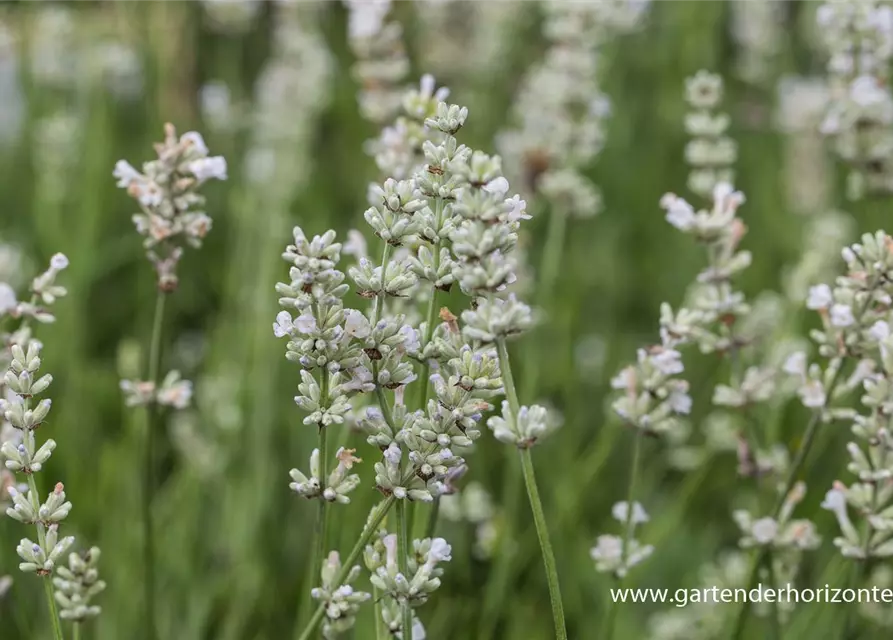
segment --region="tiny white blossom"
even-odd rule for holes
[[[315,316],[308,314],[303,314],[294,320],[294,327],[300,332],[304,334],[308,334],[316,330],[317,326]]]
[[[371,331],[371,327],[369,322],[365,315],[361,312],[353,309],[345,309],[344,313],[345,319],[345,323],[344,330],[347,335],[362,339],[368,337]]]
[[[517,222],[521,220],[526,220],[532,217],[526,213],[527,202],[521,199],[519,194],[517,194],[510,198],[504,201],[510,208],[507,218],[508,218],[508,222]]]
[[[695,212],[693,208],[687,201],[672,194],[666,194],[661,201],[661,206],[667,211],[665,220],[675,227],[683,231],[688,231],[694,227],[696,220]]]
[[[199,182],[204,182],[210,179],[227,180],[227,164],[225,158],[221,156],[212,156],[214,157],[202,158],[190,162],[188,166],[189,170]]]
[[[839,304],[835,304],[831,307],[830,314],[830,318],[832,326],[843,328],[851,326],[855,323],[855,319],[853,315],[852,309],[849,305]]]
[[[53,270],[59,271],[63,270],[69,266],[69,260],[64,254],[60,253],[55,253],[52,257],[50,261],[50,265]]]
[[[875,340],[881,342],[890,336],[890,329],[888,323],[882,320],[877,320],[869,330],[869,336]]]
[[[778,534],[779,526],[775,519],[770,517],[765,517],[758,520],[753,523],[751,532],[755,540],[761,544],[767,544],[773,541]]]
[[[134,181],[138,181],[142,179],[141,174],[128,162],[122,159],[117,161],[112,176],[118,179],[117,186],[123,188],[128,188]]]
[[[273,332],[276,338],[280,338],[289,335],[290,332],[293,326],[293,320],[290,314],[286,311],[280,311],[276,317],[276,322],[273,323]]]
[[[15,309],[18,304],[15,291],[9,284],[0,281],[0,314],[5,314]]]
[[[823,384],[817,380],[810,380],[798,390],[802,402],[804,406],[812,408],[820,408],[824,407],[826,400],[826,396]]]
[[[612,516],[620,522],[625,524],[629,516],[628,511],[628,503],[624,501],[613,504],[612,511]],[[632,513],[632,524],[636,525],[648,522],[649,517],[642,506],[639,502],[634,502]]]
[[[805,377],[806,373],[806,368],[807,362],[805,353],[799,350],[798,352],[792,353],[785,361],[782,368],[785,373],[796,376]]]
[[[507,193],[510,187],[508,180],[504,177],[500,176],[492,180],[483,186],[483,190],[501,197]]]
[[[832,293],[830,287],[826,284],[822,284],[810,287],[806,304],[807,308],[814,310],[826,309],[832,305],[833,301]]]
[[[673,349],[664,349],[655,354],[652,354],[651,359],[655,366],[665,375],[672,375],[680,373],[684,371],[684,367],[681,358],[681,354],[677,351]]]
[[[197,153],[202,156],[206,156],[208,154],[209,150],[201,134],[196,131],[190,131],[181,135],[180,142],[188,142]]]
[[[827,492],[823,501],[820,506],[825,509],[832,512],[837,516],[846,515],[846,499],[844,493],[838,489],[832,488]]]

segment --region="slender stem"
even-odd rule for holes
[[[327,552],[327,510],[328,502],[321,494],[319,500],[315,536],[315,542],[314,561],[312,565],[314,578],[318,577],[319,570]],[[325,484],[327,480],[327,458],[326,449],[328,428],[320,426],[318,430],[318,441],[320,472],[319,480],[321,493],[325,490]]]
[[[155,488],[154,465],[155,433],[157,429],[158,407],[154,401],[146,405],[146,439],[144,453],[144,483],[142,495],[142,503],[144,570],[144,597],[146,613],[146,630],[149,640],[157,639],[155,596],[155,571],[154,530],[152,508]],[[155,310],[148,359],[148,374],[147,381],[153,384],[157,384],[159,376],[161,353],[161,343],[166,293],[159,289],[156,298]]]
[[[381,607],[380,599],[381,595],[377,587],[373,586],[373,591],[372,595],[373,599],[374,614],[374,624],[375,640],[385,640],[385,635],[386,631],[383,627]]]
[[[42,578],[44,586],[47,603],[53,629],[54,640],[63,640],[63,635],[59,618],[57,612],[51,575],[47,575]],[[35,478],[32,473],[28,473],[27,478],[29,490],[29,498],[36,513],[39,510],[40,500]],[[36,524],[39,546],[48,553],[49,551],[46,546],[46,529],[43,523],[38,521]]]
[[[73,627],[73,637],[72,635],[73,640],[80,640],[81,636],[81,624],[78,622],[74,622]]]
[[[772,631],[771,636],[773,640],[780,640],[782,636],[782,626],[779,609],[777,603],[773,600],[771,607],[772,611],[770,616],[771,628]],[[772,588],[777,588],[777,580],[774,565],[774,559],[771,552],[766,556],[766,564]]]
[[[539,541],[548,583],[554,625],[557,640],[567,640],[567,635],[564,614],[556,563],[550,539],[545,516],[536,481],[530,448],[519,448],[522,471]],[[508,351],[504,337],[496,339],[501,373],[506,397],[514,416],[519,414],[520,406],[513,378]]]
[[[396,501],[393,496],[389,496],[377,506],[378,512],[368,523],[351,551],[343,563],[341,571],[335,579],[334,584],[343,584],[355,562],[362,553],[367,543],[377,531],[378,527]],[[320,604],[300,636],[298,640],[310,640],[315,630],[319,625],[325,613],[325,604]]]
[[[54,593],[51,577],[48,575],[43,578],[45,593],[47,600],[53,629],[54,639],[57,640],[64,640],[64,636],[56,608]]]
[[[438,520],[440,507],[440,498],[439,496],[434,499],[432,507],[430,511],[427,524],[424,535],[425,538],[433,538],[436,528]]]
[[[626,496],[627,512],[624,525],[623,540],[621,551],[621,566],[625,565],[629,557],[629,551],[633,538],[635,523],[633,518],[635,490],[641,462],[641,456],[642,430],[635,427],[632,456]],[[608,640],[613,639],[618,608],[618,603],[612,601],[606,623],[606,630],[604,637]],[[625,580],[625,576],[617,578],[621,589]]]
[[[398,564],[400,572],[408,581],[410,578],[408,564],[409,544],[408,527],[405,504],[406,500],[397,500],[396,505],[397,534],[398,550]],[[409,601],[405,600],[401,605],[402,621],[402,637],[407,639],[411,637],[412,629],[412,611]]]
[[[564,209],[553,206],[549,212],[545,244],[537,272],[536,306],[541,308],[548,307],[553,295],[562,260],[567,230],[567,213]],[[484,613],[482,617],[485,626],[481,634],[482,639],[492,638],[499,619],[499,615],[513,572],[512,560],[516,555],[505,548],[508,542],[507,536],[503,536],[499,543],[499,551],[496,557],[491,582],[484,599]],[[512,530],[519,517],[522,500],[522,475],[518,473],[514,464],[509,461],[504,468],[502,483],[502,503],[504,507],[504,520],[508,530]],[[526,397],[535,393],[541,368],[539,364],[542,356],[541,343],[533,343],[527,351],[530,355],[529,363],[526,358],[520,387],[522,395]]]
[[[530,448],[521,448],[519,451],[525,484],[533,515],[536,529],[540,544],[548,582],[554,626],[557,640],[567,640],[567,634],[556,562],[551,544],[545,516],[538,490]]]

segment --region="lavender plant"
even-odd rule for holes
[[[893,117],[893,97],[888,86],[890,60],[893,55],[893,8],[874,0],[863,2],[829,2],[820,6],[815,15],[829,56],[828,67],[830,97],[825,118],[821,125],[821,132],[833,141],[835,150],[841,159],[851,167],[847,189],[851,198],[857,199],[868,193],[889,193],[891,189],[889,160]]]
[[[66,587],[59,583],[69,575],[63,565],[57,568],[57,564],[74,542],[74,536],[60,537],[59,528],[72,509],[61,482],[57,482],[45,501],[41,503],[36,475],[41,471],[56,449],[56,441],[50,438],[39,444],[35,433],[46,421],[52,405],[51,399],[44,398],[32,406],[34,399],[48,390],[54,378],[49,374],[40,375],[42,344],[33,337],[31,322],[50,323],[56,321],[51,305],[68,291],[55,280],[68,265],[68,259],[62,254],[55,254],[51,259],[49,268],[31,281],[29,302],[17,302],[12,287],[4,283],[3,289],[8,300],[1,314],[21,320],[18,328],[10,334],[5,334],[3,358],[8,369],[0,387],[5,397],[0,401],[0,410],[4,423],[4,437],[0,449],[7,471],[25,476],[27,487],[17,487],[12,476],[7,479],[6,492],[12,503],[5,510],[7,515],[22,524],[35,526],[36,540],[22,538],[16,549],[21,561],[19,567],[22,572],[35,574],[43,579],[46,598],[54,639],[62,640],[63,635],[57,603],[61,606],[61,618],[75,621],[75,636],[83,619],[99,614],[98,606],[72,615],[78,609]],[[104,585],[92,593],[91,597],[103,589]]]
[[[532,326],[531,310],[505,289],[515,278],[516,266],[511,255],[526,205],[518,195],[507,199],[508,181],[502,176],[500,160],[460,144],[455,137],[468,117],[467,108],[436,101],[433,89],[424,90],[415,96],[416,111],[428,114],[423,124],[439,135],[421,143],[425,161],[408,181],[390,178],[370,191],[377,202],[365,212],[366,220],[383,243],[381,262],[376,265],[363,256],[349,272],[359,296],[373,301],[368,312],[345,308],[343,299],[348,290],[344,273],[337,269],[342,250],[332,230],[309,241],[299,227],[283,257],[291,263],[290,282],[277,285],[281,305],[290,310],[278,314],[273,333],[288,338],[286,357],[302,366],[297,404],[308,413],[304,423],[317,425],[321,442],[312,459],[310,476],[293,471],[297,492],[320,500],[318,545],[325,545],[326,503],[340,493],[331,481],[343,482],[343,472],[327,473],[326,431],[343,422],[355,395],[374,392],[378,407],[369,407],[359,425],[384,455],[375,465],[375,484],[385,498],[376,508],[340,572],[323,587],[329,593],[345,584],[357,555],[363,551],[376,590],[388,599],[381,607],[382,621],[390,631],[403,637],[421,625],[413,613],[440,584],[438,564],[450,558],[450,545],[440,537],[410,541],[406,502],[432,502],[445,492],[450,471],[465,468],[463,455],[480,435],[478,424],[491,406],[487,400],[505,392],[502,414],[487,421],[497,438],[518,447],[547,569],[558,637],[566,637],[555,565],[528,449],[548,432],[549,425],[544,408],[520,406],[512,378],[506,339]],[[458,317],[444,307],[437,313],[437,293],[456,283],[475,303]],[[337,609],[320,607],[301,636],[307,638],[325,616],[331,625],[342,617]],[[416,410],[408,409],[406,387],[418,379],[417,366],[423,380]],[[415,299],[428,299],[424,316],[398,306],[399,298]],[[396,507],[396,533],[378,529],[391,505]],[[408,323],[414,315],[419,326]]]
[[[157,292],[151,338],[147,358],[147,377],[143,380],[121,380],[126,406],[144,407],[145,429],[142,512],[145,581],[144,598],[150,639],[156,637],[154,532],[152,506],[155,489],[155,463],[156,431],[161,428],[159,407],[182,409],[188,405],[192,395],[192,383],[181,379],[179,372],[173,370],[160,379],[165,300],[168,294],[176,290],[178,283],[178,265],[186,246],[198,248],[211,227],[211,217],[203,210],[205,199],[201,192],[204,184],[210,180],[226,180],[227,165],[223,156],[209,156],[209,151],[201,135],[193,130],[177,137],[174,125],[166,124],[164,141],[155,145],[157,159],[144,163],[140,172],[124,160],[118,160],[113,175],[118,179],[117,186],[124,189],[139,205],[141,211],[132,217],[137,232],[144,237],[143,245],[157,275]]]

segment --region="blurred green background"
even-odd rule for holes
[[[178,368],[196,383],[195,410],[170,422],[162,438],[157,509],[161,637],[249,639],[289,637],[301,601],[316,505],[289,492],[287,469],[304,465],[316,439],[292,401],[300,372],[286,361],[270,327],[277,309],[273,285],[288,272],[279,255],[296,223],[312,233],[363,227],[366,184],[378,176],[362,145],[377,131],[359,115],[342,3],[328,1],[301,15],[330,51],[329,72],[319,96],[276,94],[276,80],[259,82],[277,54],[274,31],[292,7],[262,2],[247,10],[182,2],[3,2],[0,12],[0,238],[25,256],[24,266],[4,276],[25,283],[57,250],[68,254],[72,265],[62,278],[71,293],[58,304],[56,324],[40,328],[47,370],[55,376],[52,419],[46,429],[59,446],[41,481],[62,480],[75,507],[65,527],[80,543],[102,547],[103,615],[86,629],[87,638],[142,637],[139,502],[142,434],[134,414],[123,407],[118,380],[138,375],[152,320],[154,277],[129,218],[134,206],[110,176],[116,159],[147,160],[165,122],[202,131],[212,152],[227,156],[230,180],[207,188],[214,228],[202,250],[189,252],[181,268],[181,287],[169,300],[163,369]],[[643,345],[656,341],[659,303],[679,304],[704,257],[664,222],[657,201],[665,191],[685,192],[683,79],[702,68],[723,73],[739,152],[738,185],[748,196],[741,214],[750,229],[745,244],[756,256],[741,285],[750,298],[766,289],[780,292],[809,235],[810,196],[823,211],[838,206],[840,172],[824,164],[822,146],[809,158],[828,171],[809,177],[790,152],[793,136],[776,127],[779,79],[822,72],[824,61],[814,48],[811,2],[779,2],[780,11],[762,74],[742,74],[743,45],[733,2],[654,2],[641,28],[605,45],[602,83],[613,105],[606,148],[588,172],[603,191],[605,210],[595,219],[572,221],[557,287],[550,295],[545,326],[513,346],[520,369],[539,369],[537,396],[557,407],[565,426],[534,452],[538,476],[555,546],[571,638],[598,638],[610,579],[595,572],[588,552],[598,534],[617,531],[609,508],[625,495],[630,437],[605,410],[610,378]],[[527,505],[517,525],[505,527],[500,512],[508,451],[485,434],[471,460],[470,479],[483,484],[497,504],[491,525],[508,562],[475,552],[475,524],[443,521],[440,530],[455,549],[440,592],[420,611],[430,638],[548,638],[552,634],[547,589]],[[424,3],[399,2],[394,11],[403,23],[415,79],[430,69],[471,112],[462,141],[492,152],[526,68],[543,53],[537,2],[513,2],[496,30],[481,3],[451,2],[437,8],[450,28],[433,29]],[[738,534],[730,515],[739,486],[733,453],[718,456],[696,480],[672,468],[665,444],[649,441],[639,490],[652,519],[641,538],[658,546],[654,556],[632,576],[631,586],[697,586],[700,567],[735,546]],[[16,541],[25,533],[18,522],[0,520],[0,575],[12,574],[16,583],[0,603],[0,639],[48,637],[38,580],[17,573]],[[814,514],[827,539],[807,566],[814,583],[839,567],[831,543],[832,519],[816,507],[831,480],[842,472],[842,450],[832,442],[813,463],[805,512]],[[362,464],[363,483],[348,508],[337,508],[329,530],[346,553],[377,495],[372,489],[372,464]],[[698,420],[725,365],[696,356],[689,368]],[[500,38],[493,58],[462,63],[436,58],[435,45],[456,53],[474,38]],[[819,632],[838,613],[814,604],[795,611],[789,638]],[[306,120],[299,132],[278,142],[273,176],[257,179],[254,149],[267,144],[296,119]],[[883,226],[887,215],[883,201],[849,205],[851,235]],[[655,604],[622,607],[618,638],[646,637]],[[529,223],[530,261],[538,264],[547,215]],[[784,433],[794,445],[805,416],[792,407],[782,415]],[[377,457],[360,435],[338,435],[370,462]],[[371,607],[364,608],[354,638],[370,638]],[[791,198],[791,181],[799,179],[802,196]],[[864,637],[889,637],[867,624]],[[750,637],[763,637],[760,623],[753,624]]]

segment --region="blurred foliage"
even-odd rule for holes
[[[110,588],[100,597],[104,613],[86,635],[101,639],[141,638],[139,490],[142,439],[132,413],[123,408],[117,380],[137,372],[152,320],[154,279],[130,220],[132,204],[110,176],[116,159],[147,159],[165,121],[204,131],[211,150],[229,158],[230,182],[208,188],[214,228],[203,250],[188,253],[179,291],[169,300],[164,368],[178,367],[197,383],[197,410],[163,435],[158,503],[160,629],[164,638],[261,639],[291,633],[304,579],[316,506],[289,493],[287,469],[304,463],[316,437],[292,402],[299,376],[269,329],[277,308],[273,284],[287,272],[279,256],[294,223],[312,232],[359,226],[374,165],[361,149],[375,131],[357,112],[342,4],[326,2],[318,17],[336,62],[331,103],[316,123],[307,180],[286,211],[277,210],[243,177],[247,127],[211,128],[202,122],[198,91],[210,80],[225,82],[243,125],[249,123],[254,83],[269,52],[275,7],[266,3],[247,31],[215,30],[198,2],[43,2],[0,5],[2,71],[12,77],[0,93],[3,126],[18,118],[18,129],[0,136],[0,234],[40,266],[57,250],[68,254],[72,265],[65,278],[71,294],[58,305],[58,323],[41,329],[47,369],[55,375],[53,420],[46,426],[60,445],[44,477],[63,479],[75,508],[66,526],[84,543],[102,547],[102,570]],[[588,552],[597,534],[611,529],[610,506],[624,496],[630,438],[605,411],[609,377],[656,337],[659,302],[679,303],[703,258],[663,221],[657,203],[663,192],[685,188],[682,81],[701,67],[724,73],[740,152],[738,185],[749,197],[742,214],[750,230],[744,244],[756,254],[743,286],[750,298],[763,289],[779,290],[784,266],[797,260],[804,224],[785,198],[783,136],[772,129],[776,79],[790,73],[815,73],[822,65],[809,43],[810,8],[804,2],[786,3],[784,35],[769,81],[762,86],[735,80],[736,47],[730,34],[729,2],[655,2],[644,28],[609,45],[603,82],[613,104],[608,143],[590,174],[604,191],[605,211],[595,219],[573,222],[545,326],[529,339],[547,343],[548,351],[515,344],[519,367],[540,369],[538,394],[563,413],[565,426],[534,454],[556,550],[571,638],[593,638],[605,614],[609,579],[594,572]],[[732,459],[718,460],[694,485],[668,466],[661,443],[648,441],[641,490],[653,519],[642,538],[659,546],[652,560],[632,576],[632,586],[695,586],[700,566],[737,543],[730,515],[738,482]],[[548,638],[551,631],[547,592],[531,519],[525,507],[521,524],[508,531],[512,556],[507,595],[495,613],[482,606],[493,564],[474,555],[471,525],[442,524],[455,549],[440,592],[421,612],[430,638],[481,637],[478,629],[493,627],[499,638]],[[540,55],[536,5],[519,1],[517,34],[490,76],[441,76],[456,101],[473,105],[465,142],[490,150],[526,67]],[[14,574],[16,585],[0,605],[0,636],[5,640],[47,637],[38,580],[17,574],[14,546],[22,532],[17,522],[0,519],[0,573]],[[806,509],[828,533],[831,520],[816,507],[825,488],[840,471],[840,433],[825,433],[824,457],[813,459]],[[359,467],[364,483],[349,508],[337,508],[330,528],[340,549],[349,549],[373,501],[370,463]],[[509,452],[486,437],[472,459],[472,474],[499,500]],[[142,85],[131,96],[108,90],[109,73],[123,54],[98,46],[106,41],[126,44],[141,69]],[[790,638],[820,633],[833,611],[816,604],[796,610]],[[642,637],[655,604],[621,608],[618,638]],[[690,367],[696,409],[709,401],[716,366],[702,358]],[[52,44],[62,47],[63,72],[57,83],[38,80],[33,62]],[[426,42],[414,36],[420,4],[399,3],[416,69]],[[46,12],[64,12],[72,22],[65,42],[45,43]],[[860,232],[885,222],[883,204],[850,206]],[[828,536],[811,569],[815,585],[835,556]],[[542,217],[531,222],[531,261],[536,265],[545,231]],[[795,444],[805,416],[791,409],[783,428]],[[336,435],[371,460],[375,455],[357,434]],[[371,638],[368,606],[353,637]],[[589,345],[589,366],[580,367],[581,342]],[[186,449],[174,445],[185,432],[193,438]]]

